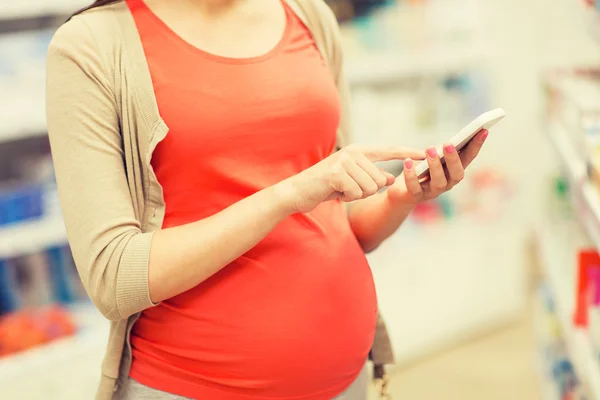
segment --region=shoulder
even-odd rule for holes
[[[123,2],[118,2],[108,5],[95,8],[74,16],[58,28],[51,41],[49,48],[49,56],[57,52],[69,54],[78,57],[98,56],[98,52],[101,48],[111,47],[119,43],[121,38],[118,18],[119,14],[128,12],[127,5]]]

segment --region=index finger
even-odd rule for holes
[[[372,162],[382,161],[401,160],[408,158],[419,160],[425,159],[425,151],[418,149],[403,147],[399,147],[389,146],[391,147],[379,148],[370,148],[363,150],[363,154]]]

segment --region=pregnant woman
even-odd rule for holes
[[[417,203],[434,198],[462,180],[465,167],[476,157],[488,133],[483,130],[460,156],[450,144],[443,148],[448,163],[444,168],[434,147],[424,151],[392,147],[367,149],[348,144],[348,99],[343,76],[338,26],[329,8],[320,0],[102,0],[74,16],[58,30],[50,46],[48,61],[48,125],[60,196],[72,251],[83,283],[98,309],[112,322],[98,399],[305,400],[366,399],[364,366],[376,336],[377,304],[373,280],[365,256],[396,230]],[[404,159],[405,172],[398,179],[376,167],[374,161]],[[431,179],[421,183],[413,171],[415,159],[425,159],[431,166]]]

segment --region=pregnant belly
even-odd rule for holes
[[[328,399],[340,392],[352,382],[363,366],[373,341],[377,310],[374,286],[370,270],[363,253],[353,238],[346,237],[347,243],[336,243],[325,252],[306,252],[305,245],[287,247],[284,255],[267,244],[241,258],[201,285],[152,309],[146,310],[136,324],[132,333],[133,357],[132,375],[136,380],[150,379],[154,382],[177,382],[174,393],[196,398],[209,395],[224,399],[249,398],[271,398]]]

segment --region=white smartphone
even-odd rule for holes
[[[498,108],[484,113],[471,122],[449,141],[449,143],[453,144],[459,153],[470,141],[477,133],[483,129],[489,130],[498,122],[506,116],[506,112],[502,108]],[[415,171],[418,177],[421,178],[427,175],[429,168],[427,161],[423,161],[416,166]],[[440,155],[442,164],[445,162],[443,154],[443,149],[441,145],[437,150]]]

